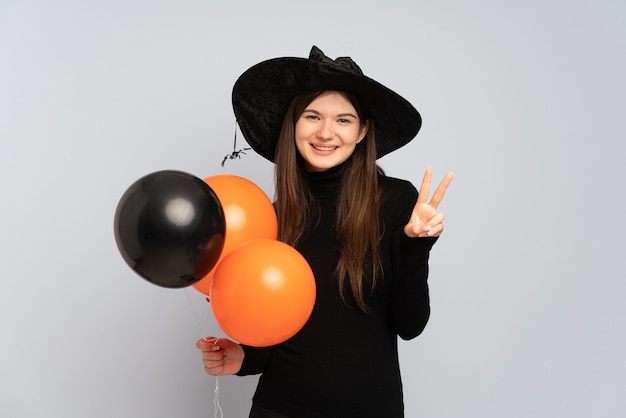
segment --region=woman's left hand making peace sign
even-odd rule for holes
[[[430,191],[430,186],[432,175],[432,168],[427,168],[419,191],[419,195],[414,208],[410,219],[404,229],[406,235],[410,237],[438,237],[443,231],[444,227],[443,223],[444,217],[443,213],[437,212],[437,208],[453,178],[453,172],[447,173],[435,191],[429,203],[427,202]]]

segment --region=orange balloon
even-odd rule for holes
[[[313,273],[306,259],[294,248],[282,242],[274,240],[255,240],[242,245],[230,252],[216,268],[210,295],[210,299],[213,315],[220,328],[231,338],[247,345],[259,347],[271,346],[287,340],[297,333],[305,324],[310,316],[314,306],[316,297],[316,287]]]
[[[216,266],[236,247],[248,241],[259,239],[277,239],[277,219],[272,203],[263,190],[250,180],[239,176],[226,174],[207,177],[203,180],[211,187],[217,196],[223,209],[226,224],[224,245]],[[192,286],[202,294],[209,295],[211,285],[216,267],[203,278]]]

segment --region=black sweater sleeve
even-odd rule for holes
[[[390,305],[390,321],[397,334],[403,339],[408,340],[416,337],[422,333],[430,317],[430,307],[429,290],[427,281],[429,270],[428,262],[430,250],[437,238],[408,238],[402,230],[396,240],[398,258],[397,256],[393,266],[394,274]]]
[[[391,255],[392,281],[389,310],[389,320],[392,327],[401,338],[407,340],[414,338],[422,333],[430,317],[430,307],[429,290],[427,281],[429,272],[429,253],[438,238],[410,238],[404,232],[404,227],[409,220],[418,196],[416,188],[409,182],[390,179],[389,202],[394,206],[383,210],[394,213],[393,220],[393,238]]]
[[[240,376],[259,374],[264,371],[271,358],[273,347],[254,347],[241,344],[244,351],[244,358],[241,370],[236,374]]]

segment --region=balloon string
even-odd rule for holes
[[[219,380],[217,376],[215,378],[215,386],[213,403],[214,407],[214,418],[223,418],[223,411],[219,401]],[[185,290],[185,294],[193,315],[201,333],[201,337],[205,339],[205,329],[202,325],[191,298],[186,287]],[[215,337],[213,341],[215,345],[219,339],[219,329],[215,332]],[[208,324],[210,315],[210,309],[207,314],[206,323],[206,328],[208,328]]]
[[[219,401],[219,379],[217,375],[215,377],[214,404],[214,418],[219,418],[217,417],[223,418],[223,411]],[[214,346],[220,340],[219,333],[219,329],[217,329],[215,333],[215,337],[208,342],[213,342]]]
[[[219,401],[219,381],[218,376],[215,376],[215,380],[214,403],[214,418],[223,418],[223,413],[222,408]],[[219,326],[216,330],[215,335],[214,344],[216,344],[220,338]]]
[[[187,288],[184,288],[185,294],[190,307],[193,315],[198,326],[201,336],[203,337],[205,336],[204,332],[204,328],[203,328],[196,311],[194,307],[190,296]]]
[[[221,406],[219,402],[219,380],[217,376],[215,378],[214,405],[214,418],[223,418],[223,412]]]

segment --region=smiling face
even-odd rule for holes
[[[334,91],[328,91],[317,96],[303,111],[296,123],[295,130],[295,141],[297,149],[304,159],[306,170],[320,172],[336,166],[347,160],[353,153],[357,144],[361,142],[367,133],[367,124],[361,121],[353,105],[342,93]]]

